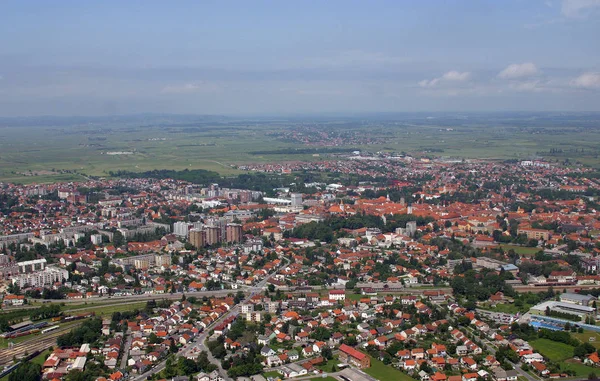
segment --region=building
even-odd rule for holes
[[[221,231],[220,227],[216,226],[209,226],[205,228],[206,236],[206,244],[209,245],[213,245],[217,244],[221,242]]]
[[[330,290],[329,293],[329,299],[332,300],[340,301],[344,301],[346,297],[345,292],[344,290]]]
[[[413,237],[415,234],[417,230],[417,226],[416,221],[410,221],[406,223],[406,234],[411,237]]]
[[[569,292],[560,294],[560,301],[562,302],[575,304],[585,306],[589,306],[593,304],[593,302],[597,300],[597,298],[591,295],[585,295],[573,293],[567,293]]]
[[[526,235],[528,239],[533,239],[547,241],[551,237],[551,233],[549,230],[541,229],[526,228],[522,228],[517,230],[517,234],[524,234]]]
[[[192,229],[189,233],[189,242],[196,248],[201,248],[205,246],[206,246],[206,233],[204,230],[198,229]]]
[[[370,367],[370,357],[367,355],[343,343],[339,348],[339,360],[345,363],[350,364],[362,369]]]
[[[237,243],[242,241],[242,225],[240,224],[235,224],[231,223],[233,224],[228,224],[226,230],[226,239],[228,243]]]
[[[291,206],[294,207],[301,207],[302,205],[302,194],[298,193],[292,193],[291,196]]]
[[[22,274],[30,273],[42,270],[44,270],[46,266],[47,260],[42,258],[42,259],[31,260],[27,261],[17,262],[17,264],[19,267],[19,272]]]
[[[21,288],[28,287],[41,287],[50,286],[57,282],[61,282],[68,279],[69,275],[68,271],[63,269],[52,267],[48,267],[43,270],[32,273],[15,275],[11,278],[12,284],[17,285]]]
[[[178,236],[183,237],[187,237],[190,229],[194,225],[189,223],[181,221],[180,221],[173,223],[173,233]]]

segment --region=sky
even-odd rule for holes
[[[265,115],[378,112],[452,111],[600,111],[600,0],[529,0],[309,1],[157,1],[5,0],[0,3],[0,116],[76,115],[102,115],[148,113],[173,113],[239,115]]]

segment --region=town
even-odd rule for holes
[[[590,168],[540,160],[448,160],[434,157],[386,156],[355,152],[319,162],[247,165],[247,188],[230,188],[218,183],[198,183],[157,175],[96,178],[83,182],[27,185],[0,183],[0,276],[2,297],[0,375],[9,379],[86,381],[165,380],[307,380],[534,381],[550,378],[570,379],[595,378],[600,370],[600,328],[596,301],[600,294],[600,222],[599,209],[600,175]],[[337,182],[304,181],[300,170],[340,175]],[[292,176],[294,181],[265,191],[265,176]]]

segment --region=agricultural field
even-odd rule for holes
[[[3,121],[0,125],[0,180],[23,183],[85,180],[86,176],[109,176],[110,171],[125,170],[139,172],[156,169],[207,169],[228,176],[243,173],[235,167],[242,164],[324,160],[337,150],[352,149],[371,152],[404,152],[417,156],[436,156],[448,158],[513,159],[517,160],[543,157],[550,161],[570,161],[600,167],[600,149],[595,142],[600,141],[600,132],[597,128],[598,115],[573,114],[569,116],[535,115],[478,115],[456,116],[416,114],[385,118],[380,117],[368,121],[350,118],[313,120],[271,119],[238,120],[222,117],[136,117],[55,120],[51,121]],[[323,139],[304,139],[317,132],[323,132]],[[308,124],[314,130],[305,130]]]
[[[574,356],[573,352],[574,348],[569,345],[547,339],[537,339],[530,342],[531,346],[538,352],[549,359],[554,362],[561,362]]]

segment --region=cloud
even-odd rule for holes
[[[497,77],[504,79],[516,79],[530,77],[538,73],[537,67],[532,63],[523,63],[521,64],[512,64],[508,66],[499,73]]]
[[[454,70],[446,73],[440,77],[429,80],[423,80],[419,82],[419,86],[424,87],[434,87],[442,84],[455,83],[465,82],[470,78],[471,74],[470,72],[459,72]]]
[[[563,0],[562,2],[561,11],[562,15],[568,18],[584,18],[593,12],[600,8],[600,0]]]
[[[581,75],[571,81],[571,85],[574,87],[590,89],[600,88],[600,72],[589,72]]]
[[[179,94],[194,93],[202,91],[216,91],[217,89],[216,85],[211,85],[201,81],[199,82],[193,82],[181,84],[173,85],[168,85],[162,88],[161,93],[166,94]]]

